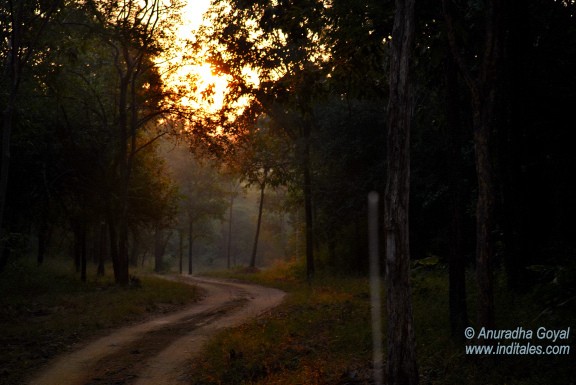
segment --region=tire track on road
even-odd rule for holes
[[[58,358],[28,384],[33,385],[176,385],[184,383],[187,362],[197,353],[208,338],[221,329],[236,326],[279,304],[282,300],[285,294],[279,290],[265,287],[215,279],[182,277],[176,277],[177,280],[196,285],[206,292],[204,299],[184,310],[137,325],[122,328],[71,353]]]

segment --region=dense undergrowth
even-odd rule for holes
[[[141,275],[131,287],[123,288],[113,285],[113,277],[91,277],[87,283],[81,283],[78,277],[66,266],[56,263],[52,263],[39,267],[21,260],[7,267],[0,277],[0,377],[0,385],[13,385],[18,384],[54,356],[73,347],[77,343],[117,326],[140,321],[152,315],[176,310],[186,304],[198,300],[200,293],[192,286],[169,281],[151,276]]]
[[[282,305],[251,323],[223,332],[210,342],[201,357],[191,363],[190,384],[195,385],[236,384],[319,385],[370,384],[372,373],[371,359],[370,300],[367,278],[318,276],[311,285],[303,279],[304,275],[297,264],[282,264],[266,271],[248,273],[241,271],[221,275],[285,289],[290,294]],[[431,269],[418,269],[413,272],[413,296],[419,370],[422,384],[454,385],[469,384],[477,385],[502,384],[576,384],[575,352],[564,356],[520,355],[501,355],[495,356],[465,355],[465,339],[456,342],[451,336],[449,328],[447,271],[439,266]],[[520,327],[536,331],[539,327],[563,329],[576,326],[576,304],[572,302],[550,307],[550,294],[559,289],[549,285],[540,286],[529,292],[513,293],[506,290],[504,281],[498,281],[497,300],[498,328],[513,329]],[[469,311],[472,319],[474,314],[474,284],[469,282]],[[571,335],[566,343],[574,351],[574,339]]]

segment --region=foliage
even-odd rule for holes
[[[28,98],[29,103],[16,105],[15,129],[11,146],[15,154],[10,179],[9,199],[11,232],[18,233],[28,225],[34,226],[38,244],[38,262],[42,262],[56,228],[70,229],[79,248],[105,257],[109,250],[119,282],[126,284],[128,279],[127,248],[128,227],[134,233],[136,229],[162,225],[169,226],[176,210],[176,193],[173,184],[164,174],[162,163],[156,154],[156,140],[170,129],[166,115],[174,113],[169,99],[170,94],[165,91],[155,58],[170,41],[180,4],[156,1],[139,4],[133,1],[117,2],[71,2],[65,3],[45,26],[35,43],[43,48],[30,63],[21,81],[20,92]],[[106,237],[98,236],[103,221],[112,234],[105,248]],[[85,259],[85,252],[75,258]]]

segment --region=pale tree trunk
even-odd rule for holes
[[[418,384],[418,373],[416,357],[411,297],[410,271],[409,230],[410,148],[410,130],[414,107],[410,74],[410,66],[414,33],[414,0],[397,0],[391,46],[390,73],[390,95],[388,109],[387,162],[386,187],[384,202],[385,217],[384,228],[386,255],[386,284],[388,323],[387,340],[388,347],[387,356],[387,385],[411,385]]]

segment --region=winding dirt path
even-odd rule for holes
[[[206,292],[205,299],[181,311],[140,324],[122,328],[105,337],[94,341],[80,349],[57,358],[51,364],[28,384],[32,385],[176,385],[185,384],[185,364],[201,349],[204,342],[211,336],[221,329],[236,326],[278,305],[284,297],[285,293],[276,289],[215,279],[182,277],[177,279],[196,285]]]

